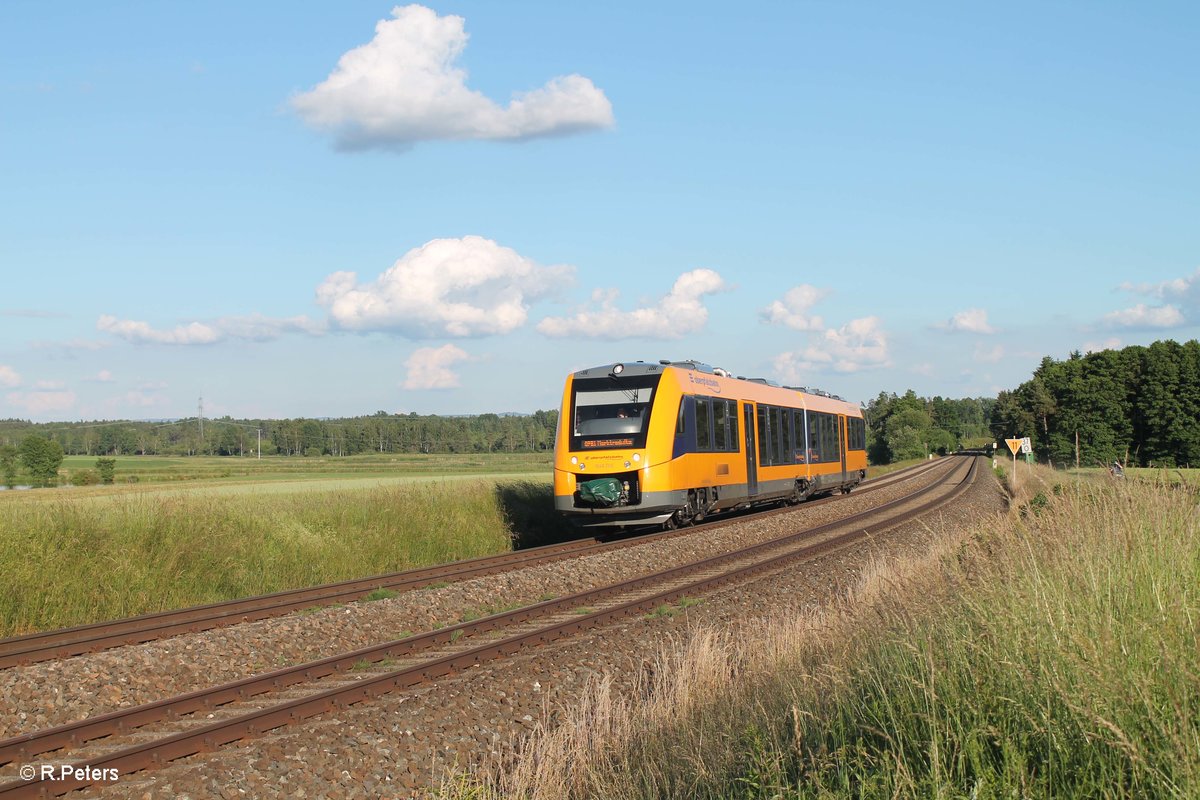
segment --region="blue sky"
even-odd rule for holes
[[[584,4],[451,2],[409,7],[373,2],[116,2],[68,5],[8,0],[0,13],[0,417],[46,420],[191,416],[202,396],[206,414],[245,417],[338,416],[386,411],[452,414],[554,408],[568,371],[615,360],[696,358],[741,374],[824,388],[856,401],[911,388],[925,396],[989,396],[1026,380],[1043,356],[1198,336],[1200,321],[1200,8],[1193,4],[1019,3],[991,6],[949,3]]]

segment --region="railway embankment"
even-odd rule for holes
[[[643,684],[633,691],[606,675],[595,678],[564,717],[547,726],[483,783],[463,773],[446,785],[445,796],[554,798],[595,797],[1044,797],[1182,798],[1200,795],[1200,677],[1195,656],[1200,649],[1200,527],[1196,494],[1161,484],[1063,479],[1060,473],[1022,470],[1010,509],[948,526],[902,553],[885,547],[861,563],[836,601],[778,608],[733,627],[705,619],[680,644],[664,647]]]

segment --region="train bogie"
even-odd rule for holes
[[[557,510],[579,525],[615,526],[688,523],[733,508],[767,503],[796,502],[817,494],[849,490],[866,476],[865,432],[860,408],[832,396],[740,378],[695,362],[609,364],[569,375],[564,389],[555,456],[555,501]]]

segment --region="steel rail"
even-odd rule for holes
[[[660,537],[683,535],[687,529],[643,535],[636,539],[595,537],[357,579],[184,608],[0,639],[0,669],[62,658],[283,615],[299,610],[357,600],[376,589],[411,590],[446,581],[459,581],[505,571],[652,541]],[[932,468],[918,465],[869,482],[860,494],[920,475]],[[731,523],[728,519],[715,519],[708,529]],[[808,502],[810,507],[836,498],[824,498]]]
[[[97,771],[110,767],[126,773],[217,746],[397,688],[411,686],[492,657],[504,655],[532,643],[549,641],[634,610],[770,569],[795,558],[809,558],[844,545],[953,501],[974,479],[977,460],[973,459],[964,479],[950,495],[827,540],[654,595],[503,640],[439,658],[278,705],[142,745],[123,749],[77,765]],[[15,738],[2,743],[7,754],[26,757],[101,736],[125,731],[151,721],[218,705],[331,672],[365,660],[376,660],[454,640],[465,631],[477,632],[516,624],[531,618],[565,612],[596,601],[740,561],[847,526],[923,496],[944,485],[936,482],[908,496],[860,514],[736,551],[647,576],[449,628],[215,688],[208,691],[208,702],[201,701],[201,692]],[[32,790],[60,794],[89,784],[93,781],[40,783],[36,780],[0,786],[0,797],[24,797]],[[171,711],[169,702],[180,703]]]

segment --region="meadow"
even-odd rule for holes
[[[1036,468],[1020,477],[1010,515],[947,536],[928,556],[873,564],[846,598],[832,606],[745,625],[736,631],[700,629],[682,650],[664,650],[650,679],[635,698],[621,696],[602,678],[560,724],[534,738],[486,784],[462,773],[447,780],[441,795],[453,798],[781,798],[1192,798],[1200,796],[1200,521],[1197,491],[1164,483],[1081,478]]]
[[[221,459],[130,459],[126,474],[149,476],[144,482],[0,492],[0,571],[5,577],[0,599],[0,637],[365,576],[492,553],[572,535],[552,515],[549,456],[483,456],[428,456],[340,459],[265,459],[257,464]],[[124,460],[118,459],[118,482]]]

